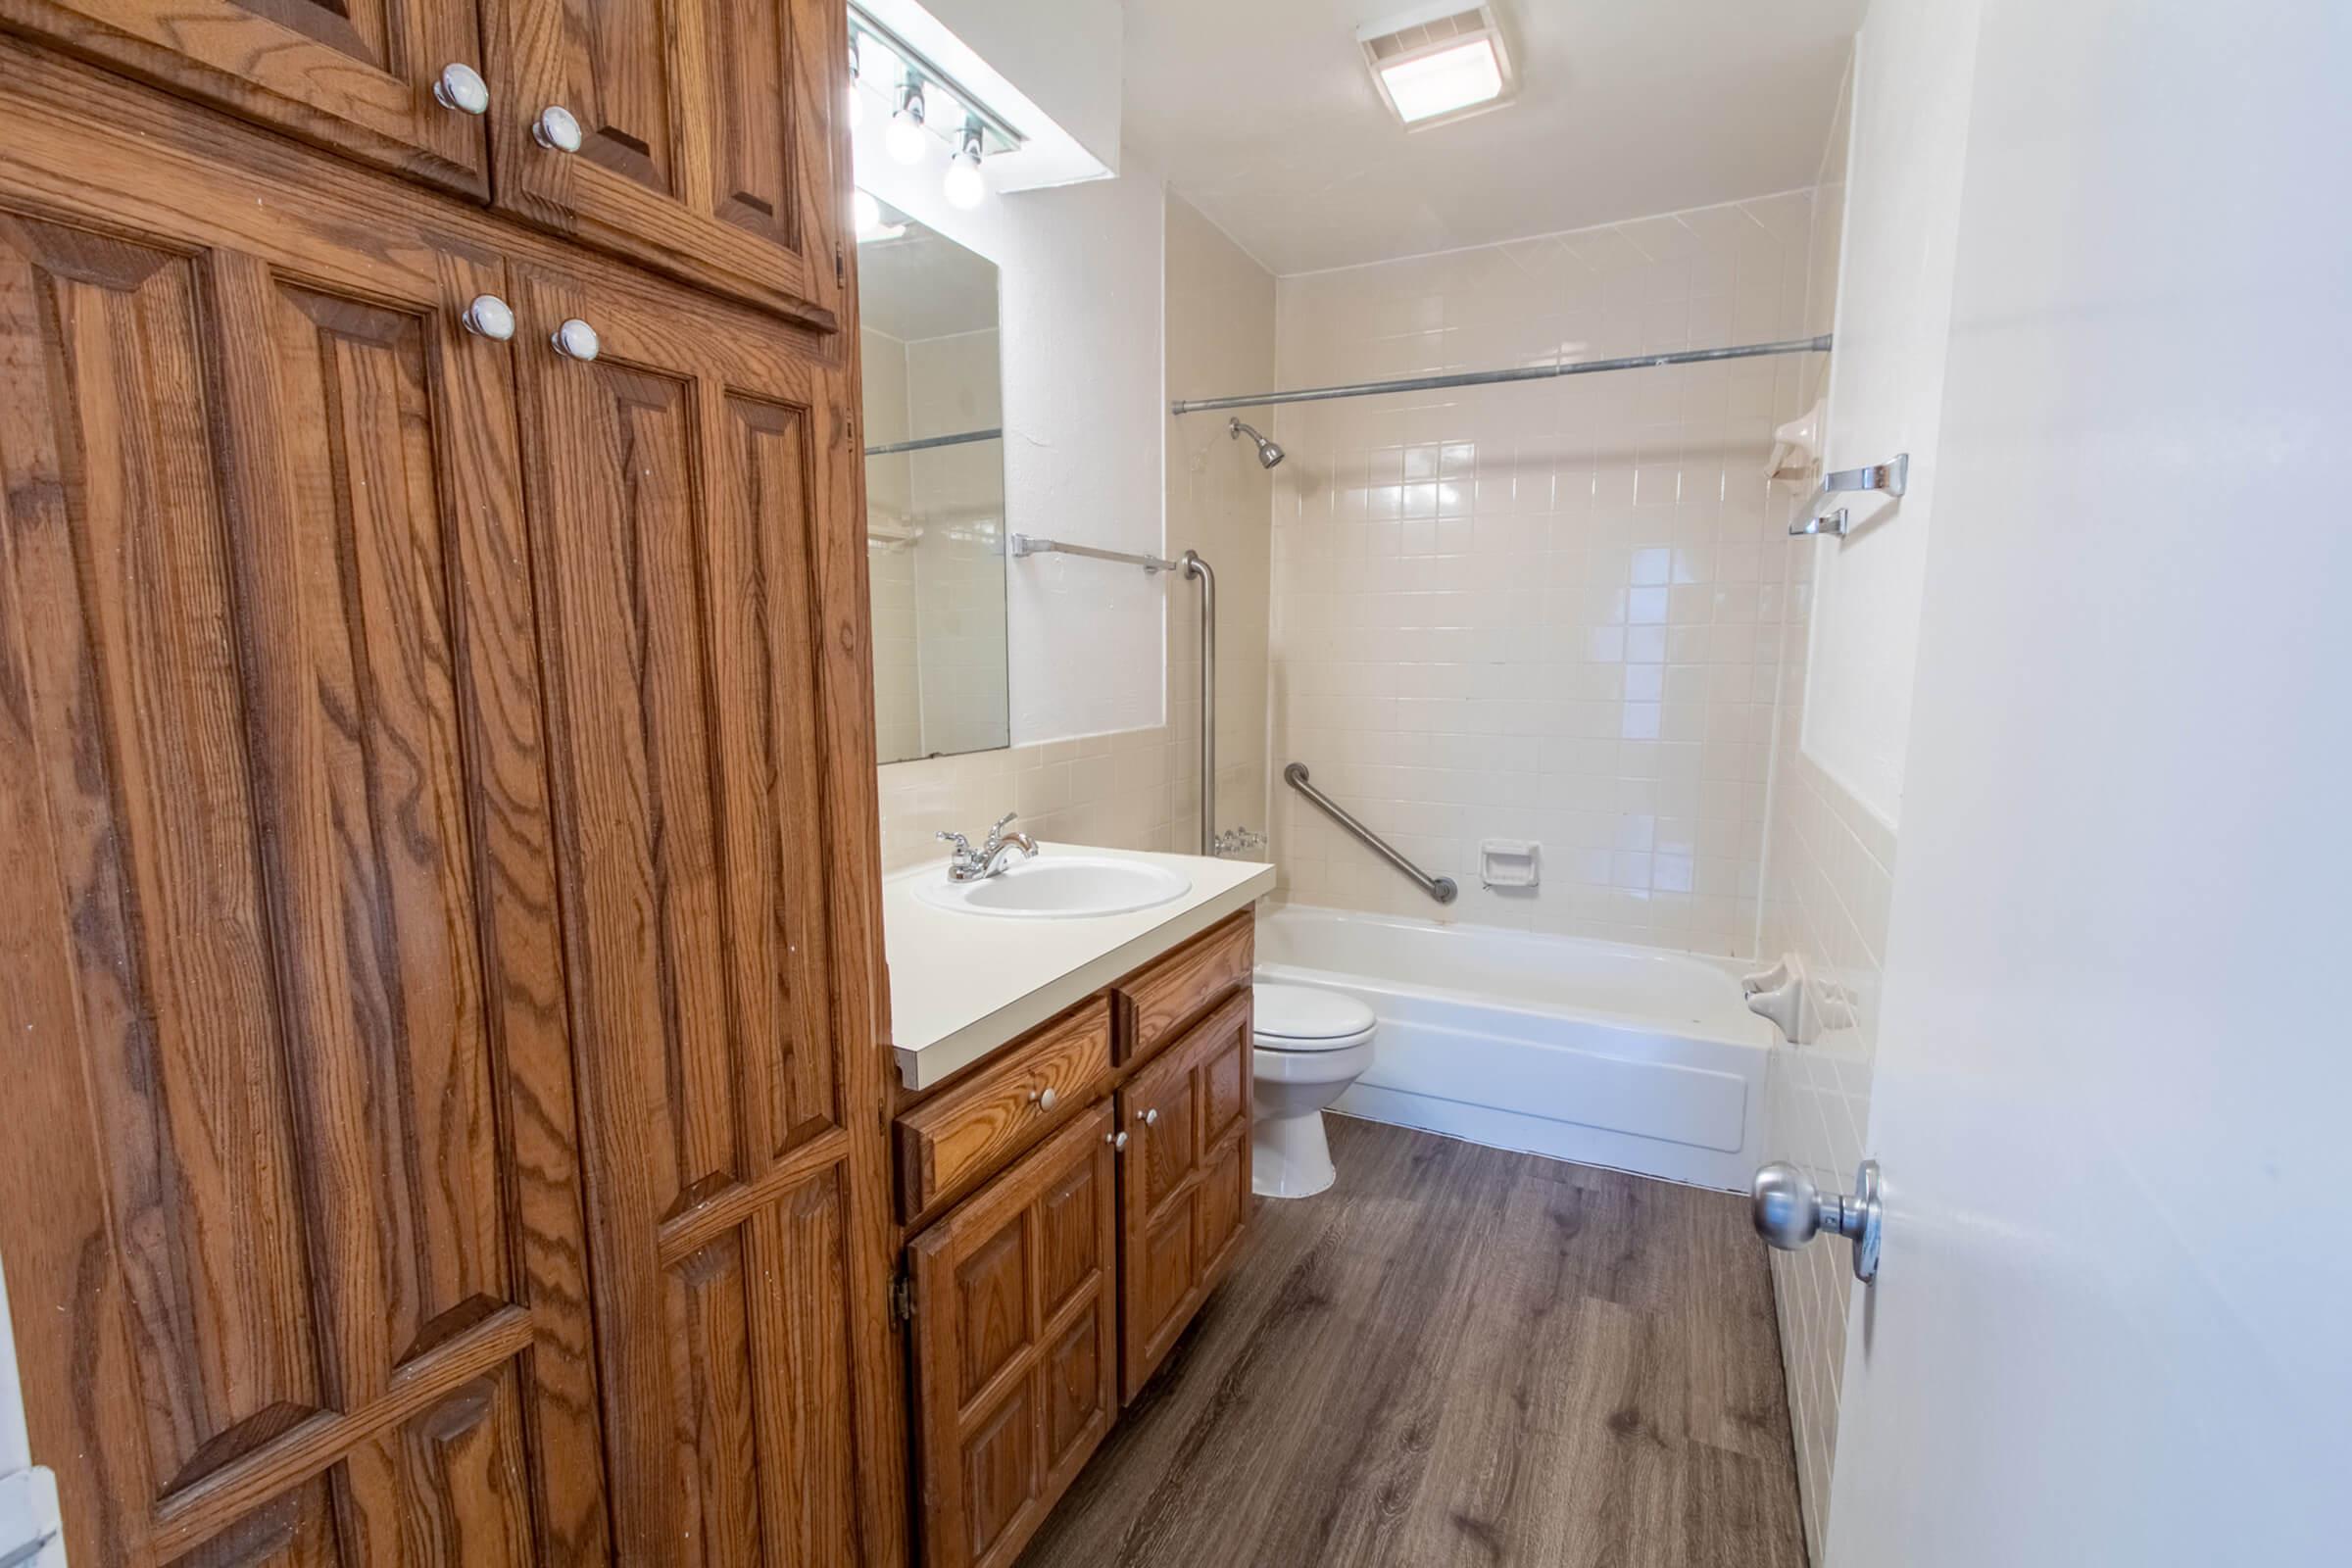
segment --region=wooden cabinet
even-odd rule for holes
[[[1113,1291],[1117,1217],[1110,1106],[1104,1102],[994,1180],[980,1195],[926,1231],[910,1250],[918,1459],[923,1518],[923,1560],[929,1568],[993,1568],[1011,1562],[1106,1433],[1115,1415],[1116,1313]]]
[[[480,198],[489,192],[485,117],[441,104],[432,89],[443,69],[452,63],[480,73],[484,60],[479,20],[471,0],[0,0],[0,26],[27,33],[372,165]]]
[[[1250,1172],[1252,922],[1247,910],[1170,951],[899,1114],[901,1212],[917,1221],[969,1193],[909,1242],[905,1305],[910,1322],[920,1491],[921,1556],[929,1568],[1006,1563],[1016,1556],[1125,1403],[1137,1396],[1238,1255],[1251,1210]],[[1029,1097],[1048,1082],[1071,1097],[1057,1114]]]
[[[1183,1035],[1118,1093],[1119,1126],[1131,1136],[1121,1155],[1122,1225],[1122,1399],[1133,1400],[1231,1262],[1241,1238],[1250,1200],[1251,1005],[1245,988]]]
[[[533,223],[826,330],[840,324],[847,260],[838,226],[845,171],[837,167],[833,117],[846,95],[847,13],[828,0],[0,0],[0,24],[377,167],[496,204]],[[473,72],[476,102],[443,101],[434,89],[447,66]],[[534,134],[551,110],[568,133]]]
[[[526,219],[675,274],[829,328],[838,323],[847,259],[841,248],[832,117],[847,97],[847,12],[834,0],[481,0],[491,47],[496,200]],[[548,145],[532,128],[550,107],[563,111],[576,128],[577,150]]]
[[[0,41],[0,1023],[16,1108],[43,1133],[0,1142],[0,1225],[35,1459],[56,1469],[76,1564],[843,1564],[904,1557],[904,1399],[889,1323],[889,1174],[874,998],[873,780],[849,395],[840,343],[674,288],[448,200]],[[459,324],[476,295],[507,300],[519,326],[510,344]],[[564,359],[548,335],[567,316],[594,323],[599,357]]]
[[[301,223],[247,237],[197,224],[176,209],[251,212],[257,192],[199,175],[163,197],[152,179],[159,148],[63,124],[10,90],[6,118],[41,136],[14,147],[0,196],[0,469],[8,502],[0,714],[0,832],[16,892],[0,914],[12,1095],[47,1135],[7,1139],[0,1218],[36,1455],[58,1470],[76,1563],[161,1563],[222,1532],[294,1562],[346,1561],[434,1516],[453,1561],[591,1559],[606,1550],[600,1411],[574,1170],[573,1049],[551,909],[558,882],[546,817],[513,389],[505,348],[460,330],[451,303],[505,288],[501,258],[387,215],[362,246]]]

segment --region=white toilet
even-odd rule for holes
[[[1257,1195],[1297,1199],[1325,1191],[1336,1179],[1321,1112],[1371,1065],[1376,1019],[1371,1009],[1353,998],[1335,992],[1292,984],[1261,982],[1254,985],[1252,1184]]]

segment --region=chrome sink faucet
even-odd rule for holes
[[[975,851],[962,834],[944,830],[935,833],[935,839],[955,846],[949,864],[949,877],[952,882],[967,883],[998,875],[1004,868],[1004,851],[1018,849],[1025,859],[1038,854],[1038,844],[1025,832],[1005,833],[1006,826],[1015,820],[1017,813],[1008,811],[992,826],[983,845]]]

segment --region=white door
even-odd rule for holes
[[[1826,1558],[1831,1568],[1998,1568],[2352,1563],[2352,10],[2333,0],[1987,0],[1976,72],[1936,511],[1889,933],[1871,1138],[1888,1195],[1881,1279],[1854,1297]]]

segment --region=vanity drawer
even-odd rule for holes
[[[1251,912],[1245,910],[1118,984],[1114,992],[1126,1020],[1121,1032],[1121,1062],[1140,1060],[1176,1034],[1179,1028],[1239,987],[1249,985],[1252,973],[1254,925]]]
[[[914,1105],[900,1116],[895,1127],[902,1218],[909,1222],[944,1199],[977,1180],[1049,1128],[1084,1106],[1110,1070],[1111,1008],[1107,997],[1096,997],[1009,1049],[1004,1057],[963,1084]]]

